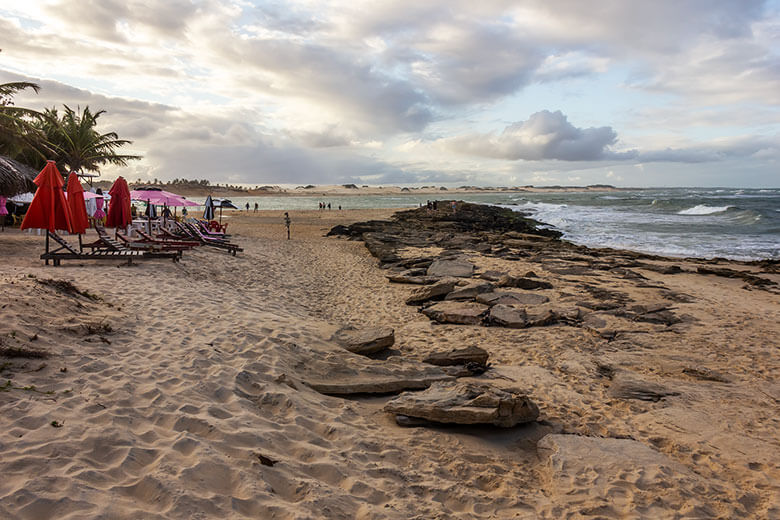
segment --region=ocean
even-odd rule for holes
[[[238,197],[230,199],[241,208],[248,201],[253,208],[256,201],[260,208],[274,210],[317,209],[319,201],[330,203],[334,211],[340,204],[344,209],[417,207],[433,197],[442,200],[455,198],[470,202],[496,205],[527,213],[540,222],[563,233],[563,238],[577,244],[595,247],[610,247],[675,257],[722,258],[743,260],[780,259],[780,189],[684,188],[662,188],[625,191],[540,193],[518,192],[457,194],[444,191],[436,195],[403,194],[362,196],[358,195],[327,197]]]

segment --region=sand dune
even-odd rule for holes
[[[653,324],[639,323],[620,339],[609,341],[578,327],[546,327],[524,330],[436,324],[404,303],[411,287],[389,283],[361,242],[322,237],[332,225],[387,216],[391,211],[291,212],[293,240],[286,240],[280,211],[232,217],[230,228],[246,251],[236,257],[209,250],[189,251],[181,262],[153,261],[131,266],[69,262],[53,269],[38,260],[43,238],[10,230],[0,234],[0,347],[32,349],[50,354],[45,358],[0,357],[0,513],[2,518],[345,518],[768,518],[780,516],[780,479],[778,326],[780,313],[777,293],[743,289],[741,281],[681,273],[671,280],[648,270],[642,274],[691,299],[677,303],[677,312],[695,317],[685,327],[661,333]],[[478,345],[490,351],[493,368],[484,376],[494,384],[525,388],[540,406],[542,421],[509,429],[469,427],[400,428],[381,408],[392,396],[328,397],[306,386],[303,375],[314,354],[353,363],[329,338],[342,325],[394,327],[397,354],[410,362],[452,346]],[[656,402],[614,399],[599,372],[606,365],[674,388],[678,395]],[[572,303],[583,296],[576,276],[538,272],[556,282],[556,289],[545,292],[553,303]],[[650,303],[660,298],[658,289],[640,287],[605,273],[598,283]],[[568,442],[537,444],[550,433],[626,439],[626,444],[590,447]],[[473,257],[479,269],[523,273],[539,265]],[[704,381],[688,369],[695,364],[728,375],[730,382]]]

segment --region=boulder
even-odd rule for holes
[[[554,286],[548,282],[531,278],[521,277],[516,277],[509,275],[504,275],[498,280],[497,285],[501,287],[514,287],[527,290],[546,289],[550,289]]]
[[[480,294],[492,291],[493,285],[488,282],[480,281],[476,281],[460,287],[457,287],[445,297],[445,300],[470,300],[475,298]]]
[[[399,283],[421,285],[429,285],[439,281],[439,278],[427,276],[415,275],[408,272],[403,272],[401,273],[391,273],[386,275],[387,280],[394,283]]]
[[[423,309],[423,314],[440,323],[465,324],[480,324],[489,307],[485,305],[473,302],[444,301]]]
[[[394,344],[394,330],[389,327],[381,327],[358,329],[351,327],[345,327],[336,332],[332,339],[348,351],[359,354],[370,354],[378,352],[387,348]]]
[[[476,301],[488,305],[495,305],[499,304],[510,305],[537,305],[545,303],[549,301],[549,297],[536,293],[524,293],[505,291],[493,291],[480,294],[476,296]]]
[[[454,349],[444,352],[436,352],[423,359],[425,363],[442,366],[464,365],[470,363],[476,363],[480,365],[486,365],[489,356],[488,352],[481,348],[476,346],[471,346],[459,349]]]
[[[539,408],[526,395],[472,383],[449,382],[433,383],[427,390],[420,392],[405,392],[385,405],[385,410],[395,414],[439,423],[460,424],[490,424],[503,427],[511,427],[521,423],[535,421],[539,415]]]
[[[454,277],[469,278],[473,276],[475,266],[466,260],[462,259],[451,259],[441,260],[442,259],[434,261],[428,268],[427,271],[427,276]]]
[[[407,298],[406,303],[408,305],[416,305],[424,303],[431,300],[442,299],[448,294],[453,291],[457,284],[457,281],[453,279],[444,279],[433,284],[424,286],[417,289]]]

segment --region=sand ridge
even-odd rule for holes
[[[528,331],[434,324],[404,302],[411,288],[389,283],[361,242],[322,237],[332,225],[389,216],[393,211],[332,211],[292,212],[292,240],[286,240],[281,211],[231,216],[229,228],[246,251],[236,257],[200,249],[186,254],[180,264],[156,261],[129,267],[67,263],[55,269],[38,260],[43,238],[10,230],[0,235],[0,284],[5,300],[0,311],[2,345],[39,349],[52,354],[46,359],[0,358],[0,382],[13,381],[0,395],[0,473],[0,516],[11,518],[358,518],[767,517],[777,513],[779,391],[769,383],[778,375],[776,334],[780,317],[775,293],[744,290],[740,281],[683,274],[671,280],[648,270],[642,274],[696,300],[676,306],[698,319],[680,332],[663,332],[643,323],[621,339],[609,342],[585,331],[567,327],[546,327]],[[339,326],[388,325],[396,329],[395,353],[413,361],[442,348],[476,343],[491,352],[490,379],[498,385],[524,385],[542,408],[543,421],[509,430],[473,427],[401,428],[380,408],[389,397],[327,397],[299,383],[291,366],[304,371],[307,351],[334,352],[330,337]],[[537,451],[537,442],[550,432],[634,439],[689,471],[676,489],[653,488],[651,475],[619,470],[596,486],[595,464],[587,462],[564,480]],[[598,368],[604,364],[673,385],[680,395],[655,403],[613,400]],[[660,291],[606,276],[596,284],[649,301],[659,298]],[[732,383],[703,382],[682,372],[693,360],[731,376]],[[524,272],[537,265],[473,257],[479,268]],[[64,280],[97,299],[66,293],[40,282],[49,279]],[[553,302],[579,299],[573,284],[547,293]],[[539,276],[576,279],[548,271]]]

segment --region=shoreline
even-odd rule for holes
[[[399,258],[380,269],[362,241],[323,236],[332,228],[388,218],[396,210],[292,211],[292,239],[287,241],[281,210],[232,215],[228,230],[245,250],[236,257],[202,249],[185,254],[180,264],[154,260],[127,268],[103,263],[46,267],[39,259],[44,237],[8,230],[0,235],[0,285],[6,298],[0,332],[2,344],[49,352],[49,358],[0,358],[1,378],[13,384],[0,394],[1,510],[8,517],[44,515],[55,510],[63,516],[268,517],[292,518],[323,513],[345,518],[558,518],[565,515],[620,517],[645,512],[661,519],[688,512],[715,518],[766,518],[780,513],[777,407],[780,403],[778,348],[780,306],[773,284],[752,285],[750,276],[780,283],[778,272],[736,262],[718,262],[721,272],[700,272],[711,263],[637,255],[621,251],[590,250],[515,231],[496,234],[443,230],[426,221],[407,239],[396,231],[366,230],[376,250]],[[313,389],[326,381],[350,382],[365,370],[421,369],[430,354],[471,345],[488,350],[490,367],[484,374],[460,379],[522,391],[540,407],[539,420],[507,429],[493,426],[400,427],[383,407],[393,396],[332,396]],[[466,259],[476,270],[464,283],[500,283],[491,272],[539,282],[537,289],[499,288],[524,296],[524,328],[440,322],[405,302],[421,285],[390,282],[386,276],[441,257]],[[359,328],[392,327],[396,342],[384,354],[368,357],[347,353],[331,340],[346,325]]]

